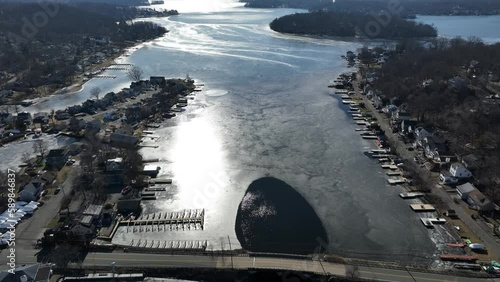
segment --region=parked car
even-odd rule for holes
[[[132,188],[129,186],[127,187],[123,189],[122,188],[121,194],[124,195],[125,195],[132,191]]]
[[[54,194],[55,195],[57,195],[61,190],[61,188],[59,187],[55,189]]]

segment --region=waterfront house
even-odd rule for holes
[[[105,186],[109,188],[110,187],[122,187],[125,183],[125,176],[123,175],[125,174],[112,172],[113,173],[106,173],[102,174],[102,180]]]
[[[427,158],[433,160],[434,162],[441,163],[442,161],[441,157],[445,156],[448,152],[447,147],[444,143],[439,140],[438,140],[432,136],[427,136],[429,137],[425,137],[423,141],[421,141],[422,146],[424,149],[424,153]],[[447,161],[447,162],[451,161],[451,159]]]
[[[465,79],[457,76],[448,80],[448,84],[453,91],[457,92],[461,92],[467,89],[468,87],[468,81]]]
[[[475,154],[468,154],[470,155],[463,156],[461,161],[462,163],[465,167],[466,168],[470,170],[476,170],[481,168],[484,166],[485,162],[484,158],[476,156]]]
[[[150,82],[152,85],[161,86],[164,82],[165,84],[166,80],[165,77],[161,76],[151,76],[150,78]]]
[[[60,168],[64,167],[64,166],[68,160],[69,156],[69,150],[66,148],[62,149],[54,149],[49,151],[49,153],[46,158],[46,166],[56,168]]]
[[[415,137],[417,141],[417,143],[421,146],[423,146],[422,141],[427,137],[432,136],[433,131],[434,130],[430,128],[418,127],[414,130]]]
[[[139,138],[135,136],[117,133],[112,133],[110,136],[110,142],[111,144],[119,146],[134,147],[139,143]]]
[[[49,122],[49,114],[45,112],[38,112],[33,115],[33,123],[46,124]]]
[[[66,120],[71,118],[70,114],[64,111],[60,111],[62,110],[55,112],[55,118],[58,120]]]
[[[401,123],[401,129],[402,133],[407,134],[411,133],[411,128],[416,128],[414,127],[418,124],[417,123],[416,121],[408,120],[402,120]]]
[[[21,123],[27,124],[28,125],[32,123],[32,117],[31,113],[25,111],[23,112],[18,113],[17,117],[17,121]]]
[[[39,180],[36,180],[32,181],[23,188],[19,193],[19,197],[21,201],[29,202],[34,201],[38,198],[40,194],[43,190],[45,185],[43,181]]]
[[[466,179],[472,177],[472,173],[460,163],[456,162],[458,163],[453,163],[450,167],[449,171],[453,177],[461,179]]]
[[[449,170],[443,170],[440,174],[440,181],[444,184],[454,184],[458,183],[460,179],[466,179],[472,177],[472,173],[460,163],[456,162],[456,163],[451,164]]]
[[[465,183],[465,184],[457,186],[457,192],[459,196],[471,206],[471,207],[480,211],[490,211],[495,208],[494,202],[492,202],[474,186],[470,183]]]

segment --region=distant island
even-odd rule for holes
[[[495,15],[500,14],[500,1],[492,0],[487,1],[467,0],[448,0],[444,1],[436,0],[421,0],[417,1],[411,0],[400,0],[396,2],[402,9],[399,15],[402,18],[414,18],[416,14],[423,15]],[[239,0],[246,3],[245,7],[260,8],[294,8],[307,9],[310,11],[318,11],[357,12],[364,14],[368,14],[377,11],[387,11],[391,5],[394,5],[395,1],[391,0],[338,0],[334,1],[320,0]]]
[[[437,37],[437,30],[432,26],[395,17],[384,27],[374,28],[370,27],[370,23],[374,21],[373,17],[357,13],[333,12],[313,12],[309,13],[298,13],[281,17],[274,20],[270,23],[271,29],[277,32],[306,35],[334,36],[345,37],[370,38],[390,39],[405,38],[432,37]]]

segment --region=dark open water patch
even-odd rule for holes
[[[314,210],[309,204],[293,187],[278,179],[271,177],[265,177],[254,181],[250,184],[239,206],[236,221],[235,231],[239,241],[244,249],[255,252],[287,253],[292,254],[312,254],[321,242],[328,243],[326,232],[321,221]]]

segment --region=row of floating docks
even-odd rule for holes
[[[97,75],[92,78],[105,79],[116,79],[117,76],[115,75]]]
[[[206,240],[202,241],[197,240],[193,241],[174,241],[152,240],[146,240],[148,239],[142,240],[142,238],[136,241],[133,239],[129,246],[131,247],[142,248],[159,249],[182,250],[206,250],[208,243]]]
[[[134,233],[139,232],[151,232],[189,230],[203,230],[204,226],[204,217],[205,213],[204,209],[197,209],[193,210],[186,210],[179,212],[173,212],[157,213],[142,215],[136,219],[133,218],[125,220],[121,220],[118,224],[121,226],[126,226],[126,233],[130,232]]]

